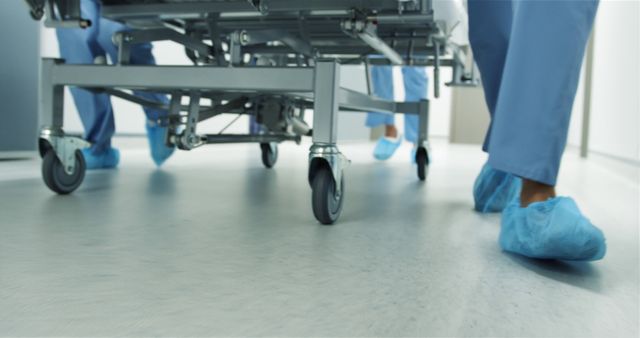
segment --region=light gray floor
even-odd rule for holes
[[[638,181],[619,175],[600,163],[567,156],[561,177],[560,191],[572,196],[607,236],[609,250],[605,260],[591,264],[535,261],[502,253],[497,244],[500,215],[479,215],[472,210],[471,185],[485,157],[475,147],[436,145],[428,183],[418,183],[405,146],[390,163],[376,163],[370,159],[370,144],[342,146],[343,151],[355,161],[348,171],[345,209],[339,224],[324,227],[316,223],[310,211],[310,190],[306,182],[307,146],[282,145],[280,161],[274,170],[262,169],[255,145],[216,146],[178,154],[161,170],[154,169],[145,149],[123,150],[120,170],[90,173],[82,187],[72,196],[54,196],[39,179],[39,161],[0,162],[0,336],[208,336],[212,335],[329,336],[638,336],[639,304]]]

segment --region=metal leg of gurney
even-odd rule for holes
[[[86,168],[84,158],[80,150],[91,145],[79,137],[66,136],[62,128],[64,108],[64,85],[57,83],[55,77],[55,68],[63,61],[54,59],[43,59],[39,103],[39,113],[42,126],[39,138],[39,152],[43,160],[42,165],[42,174],[45,184],[53,191],[59,194],[66,194],[70,193],[79,187],[84,179]]]
[[[339,150],[336,144],[337,138],[337,124],[339,104],[340,78],[340,66],[336,61],[318,61],[315,67],[314,98],[313,144],[310,149],[308,178],[312,189],[312,206],[314,215],[321,224],[333,224],[339,217],[343,207],[345,184],[343,170],[349,162]]]
[[[428,132],[429,110],[429,100],[422,100],[419,104],[419,121],[418,140],[415,161],[417,165],[417,173],[420,180],[423,181],[426,179],[430,162],[430,154],[429,156],[430,147],[428,141]]]

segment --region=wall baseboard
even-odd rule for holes
[[[19,160],[37,158],[38,156],[38,152],[36,151],[0,151],[0,160]]]

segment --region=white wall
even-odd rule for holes
[[[481,85],[476,87],[458,87],[453,89],[451,109],[451,122],[450,135],[449,139],[451,143],[470,144],[483,145],[490,122],[490,114],[485,99],[484,90]]]
[[[605,0],[601,2],[595,25],[594,65],[593,70],[591,105],[590,140],[589,145],[590,151],[601,153],[640,163],[640,2],[629,0],[623,1]]]

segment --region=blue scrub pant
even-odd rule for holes
[[[489,153],[489,165],[496,169],[549,185],[555,185],[562,155],[565,147],[571,112],[578,84],[582,61],[587,41],[591,31],[598,4],[598,0],[580,0],[576,1],[560,0],[469,0],[469,37],[474,54],[481,73],[487,104],[492,118],[483,149]]]
[[[128,29],[124,25],[100,17],[100,4],[95,0],[81,0],[81,6],[82,16],[92,21],[92,26],[86,29],[77,29],[61,28],[56,31],[59,43],[60,55],[69,64],[93,64],[96,57],[108,55],[112,62],[116,63],[118,58],[117,47],[112,40],[113,33]],[[85,130],[85,138],[94,145],[90,148],[94,154],[98,154],[111,147],[111,139],[115,131],[113,112],[109,94],[96,94],[83,89],[72,87],[71,92]],[[131,64],[154,65],[155,60],[152,54],[152,46],[149,42],[132,46],[131,53]],[[135,91],[135,95],[151,100],[168,103],[166,95]],[[168,113],[164,111],[145,108],[144,111],[149,119],[155,119]]]
[[[425,67],[402,67],[402,71],[405,91],[405,102],[417,102],[426,98],[428,80]],[[390,100],[394,99],[393,95],[394,87],[393,85],[392,66],[375,66],[371,68],[372,83],[374,95],[382,99]],[[381,125],[393,125],[395,121],[395,115],[372,112],[367,114],[366,127],[377,127]],[[418,132],[418,115],[405,115],[405,138],[411,142],[417,142]]]

